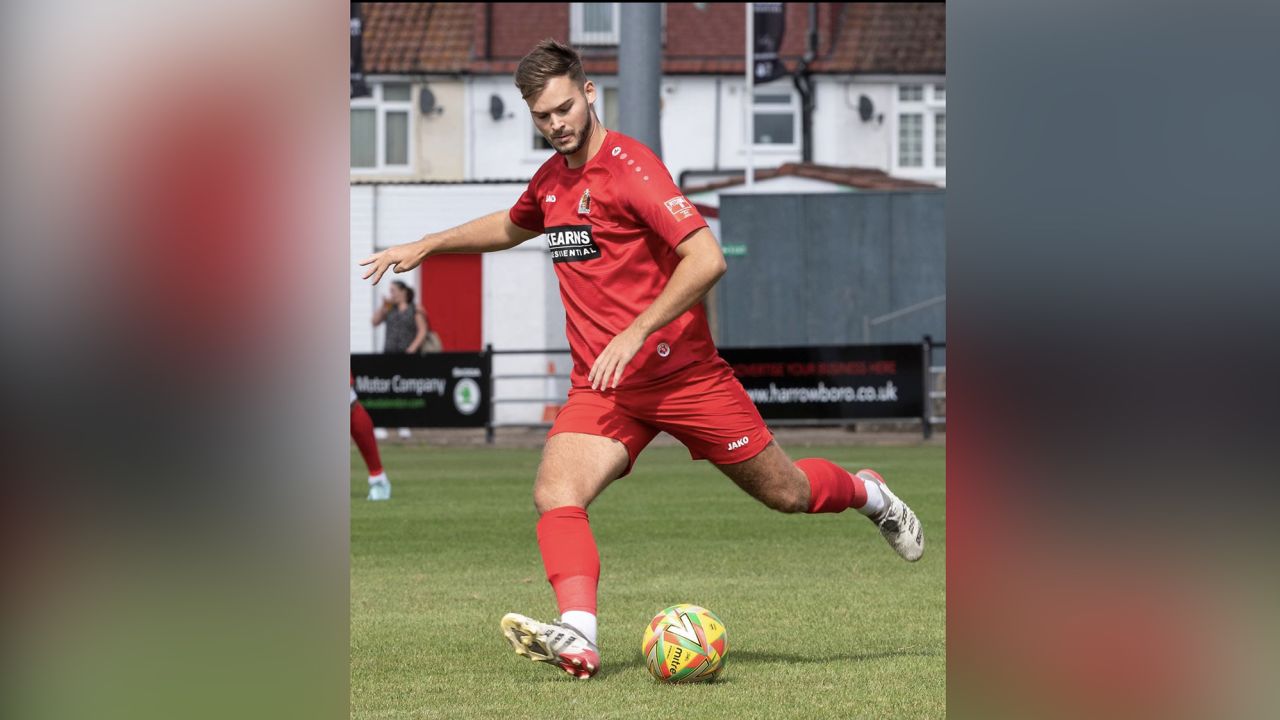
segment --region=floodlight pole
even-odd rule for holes
[[[623,3],[620,9],[619,84],[618,98],[619,104],[619,131],[640,141],[661,158],[662,154],[660,118],[662,62],[661,3]]]
[[[753,113],[754,89],[754,3],[749,2],[744,4],[746,9],[746,29],[745,80],[746,90],[744,98],[744,117],[746,149],[745,178],[746,187],[752,187],[754,183],[754,118]]]

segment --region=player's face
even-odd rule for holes
[[[527,99],[535,126],[557,152],[563,155],[572,155],[585,145],[592,129],[591,106],[597,97],[593,82],[587,81],[581,88],[567,75],[551,79],[541,93]]]

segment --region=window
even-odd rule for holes
[[[753,141],[756,146],[778,146],[789,147],[797,144],[799,115],[796,94],[786,87],[769,87],[755,90],[753,109]]]
[[[923,146],[922,115],[917,113],[907,113],[899,116],[899,165],[905,167],[921,167],[923,163]]]
[[[946,167],[946,113],[936,113],[934,125],[935,130],[934,135],[934,152],[935,166],[940,167]]]
[[[946,103],[945,84],[904,83],[898,86],[896,118],[897,122],[895,169],[918,169],[922,172],[946,168]]]
[[[619,44],[620,3],[570,3],[570,42],[575,45],[615,45]]]
[[[603,108],[599,108],[599,100],[597,103],[597,110],[602,110],[600,117],[605,127],[609,129],[617,130],[619,126],[618,91],[616,87],[601,88],[597,86],[603,101]]]
[[[411,135],[412,97],[411,86],[407,83],[373,83],[371,87],[371,97],[350,100],[350,165],[353,170],[378,171],[411,171],[412,140]]]
[[[540,133],[536,125],[533,126],[532,145],[533,151],[539,151],[552,150],[554,149],[548,140]]]
[[[376,139],[376,130],[377,126],[376,111],[372,109],[362,109],[352,108],[350,125],[351,137],[351,168],[371,168],[377,166]]]

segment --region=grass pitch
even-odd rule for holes
[[[592,681],[575,681],[553,667],[516,657],[500,634],[497,620],[511,610],[549,622],[558,614],[536,545],[531,488],[540,453],[536,450],[385,446],[381,452],[394,488],[391,502],[367,503],[364,466],[352,452],[351,561],[351,710],[353,718],[733,718],[929,718],[945,716],[945,587],[944,448],[791,447],[791,457],[825,457],[850,469],[873,466],[917,513],[926,531],[926,553],[915,565],[901,561],[867,520],[852,510],[836,515],[784,515],[766,509],[706,462],[691,462],[684,448],[649,448],[630,475],[608,488],[589,510],[602,561],[599,619],[603,670]],[[729,648],[723,677],[709,685],[663,686],[649,676],[639,649],[645,624],[662,608],[682,601],[706,606],[725,620]]]

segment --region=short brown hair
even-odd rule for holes
[[[514,77],[515,83],[525,99],[542,91],[551,78],[567,75],[581,87],[585,82],[586,78],[578,52],[571,47],[548,37],[539,43],[520,62]]]

